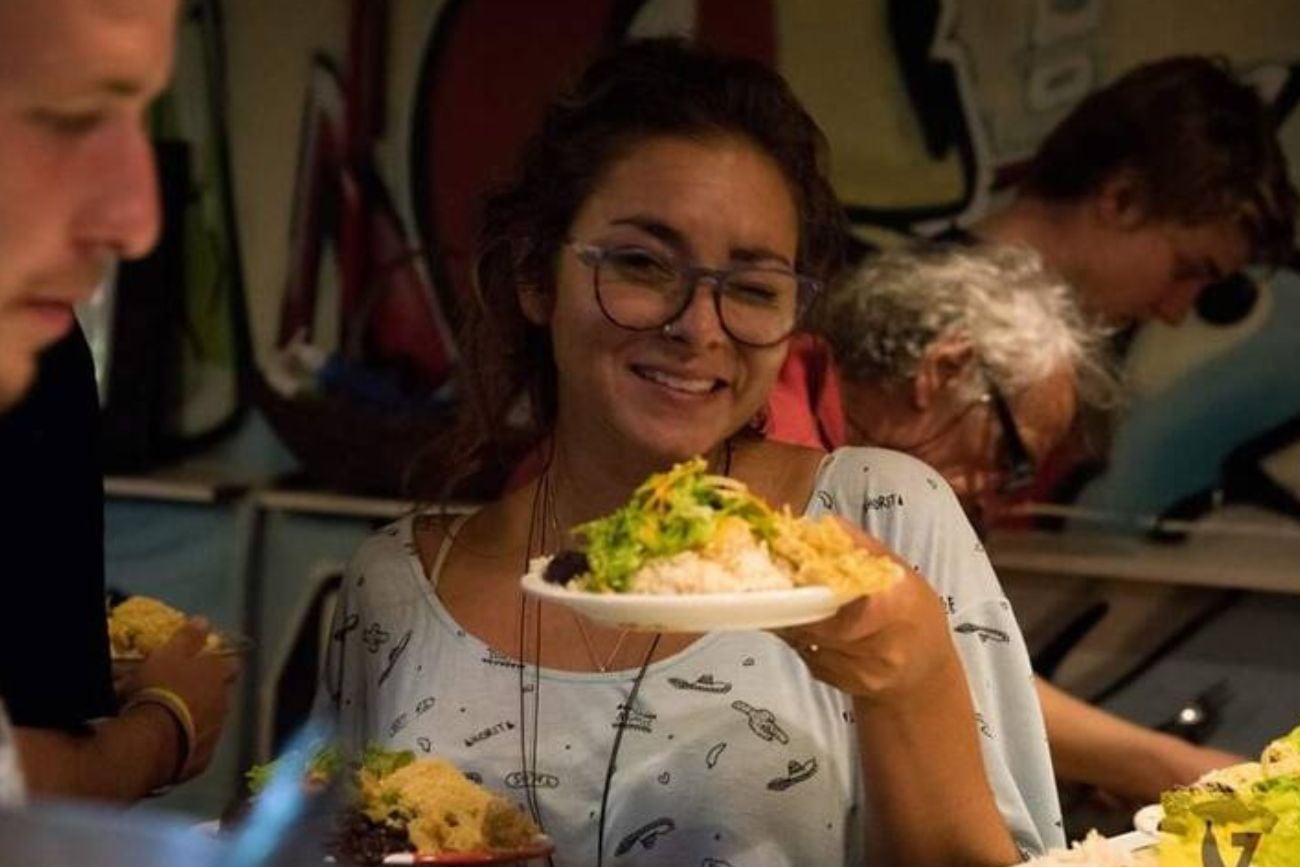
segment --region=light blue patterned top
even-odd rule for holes
[[[868,863],[864,792],[851,699],[812,678],[798,655],[768,632],[714,633],[648,668],[634,707],[624,707],[636,672],[580,673],[518,667],[511,655],[489,647],[459,626],[424,579],[408,518],[382,530],[362,545],[345,577],[317,705],[337,717],[341,735],[357,749],[372,741],[447,758],[484,784],[524,804],[531,794],[556,848],[556,865],[594,864],[601,797],[615,733],[623,729],[606,817],[605,862],[612,865],[827,865]],[[1063,843],[1059,807],[1041,718],[1023,638],[985,555],[949,488],[935,471],[908,456],[879,449],[841,449],[823,461],[807,514],[835,513],[856,522],[918,567],[944,600],[974,697],[984,758],[997,803],[1022,851],[1033,854]],[[443,556],[433,568],[435,584]]]

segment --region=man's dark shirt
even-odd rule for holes
[[[21,404],[0,416],[0,693],[15,726],[68,728],[115,712],[106,630],[104,592],[103,494],[99,437],[99,408],[92,358],[84,336],[78,329],[43,354],[36,384]]]

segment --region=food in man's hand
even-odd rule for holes
[[[469,780],[449,762],[435,758],[418,758],[410,751],[389,751],[369,746],[348,780],[350,806],[340,818],[329,849],[348,863],[379,864],[389,854],[408,852],[430,855],[453,853],[486,853],[519,851],[537,843],[541,831],[522,811],[502,798]],[[309,764],[305,784],[318,787],[346,768],[341,752],[332,746],[317,753]],[[251,793],[256,796],[274,775],[275,763],[255,767],[247,773]]]
[[[132,596],[109,610],[108,617],[108,630],[112,655],[116,659],[144,658],[168,642],[188,619],[184,613],[156,599],[144,596]],[[221,650],[222,640],[214,633],[208,633],[204,650],[211,652]]]
[[[531,561],[530,574],[540,574],[548,581],[591,592],[679,594],[767,590],[824,585],[844,599],[878,592],[903,576],[902,567],[891,558],[865,552],[834,517],[807,519],[772,507],[735,479],[707,473],[706,461],[696,458],[654,475],[636,489],[628,503],[610,515],[574,528],[582,549]]]

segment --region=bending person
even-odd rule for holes
[[[94,292],[115,259],[141,257],[154,245],[159,229],[159,203],[152,152],[143,124],[145,110],[170,77],[177,7],[175,0],[0,0],[0,30],[5,42],[0,67],[0,448],[0,477],[6,518],[0,528],[6,559],[1,571],[6,619],[25,618],[58,647],[44,665],[33,656],[41,646],[15,647],[29,627],[6,628],[0,670],[0,801],[30,794],[133,800],[163,786],[190,778],[206,767],[223,726],[235,671],[231,661],[199,654],[207,628],[192,622],[172,642],[145,661],[119,712],[109,680],[103,598],[102,521],[93,368],[83,339],[75,331],[73,307]],[[16,724],[7,738],[4,705],[10,705]]]
[[[769,404],[768,434],[778,440],[828,447],[871,444],[901,450],[924,460],[944,475],[978,525],[1002,508],[1018,488],[1034,480],[1037,465],[1065,437],[1080,406],[1106,409],[1121,396],[1109,357],[1109,331],[1081,312],[1075,294],[1027,248],[992,245],[959,247],[930,244],[886,252],[873,258],[827,293],[814,326],[824,339],[803,335],[796,342]],[[1161,791],[1191,782],[1205,772],[1245,759],[1133,724],[1089,705],[1040,678],[1036,680],[1057,775],[1063,780],[1087,784],[1139,803],[1158,801]]]

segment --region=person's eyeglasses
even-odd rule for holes
[[[1003,494],[1023,490],[1031,486],[1037,475],[1037,464],[1025,444],[1006,398],[990,377],[986,377],[989,401],[1001,431],[1004,464],[1000,490]]]
[[[716,269],[679,264],[638,246],[603,247],[571,240],[567,242],[582,263],[591,268],[597,303],[610,323],[629,330],[646,331],[662,328],[677,320],[689,306],[701,281],[712,281],[715,309],[724,332],[739,343],[757,348],[779,344],[793,333],[819,290],[821,282],[783,269],[757,266]]]

